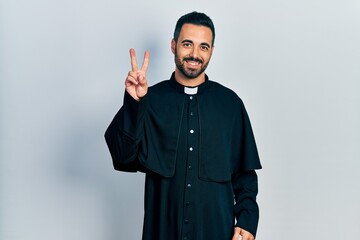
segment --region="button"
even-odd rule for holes
[[[190,221],[186,219],[185,218],[184,223],[188,224],[189,222]]]
[[[189,164],[188,169],[191,169],[193,167],[190,165]]]
[[[193,128],[192,130],[191,128],[190,133],[193,134],[194,132]]]
[[[191,184],[189,182],[187,185],[188,188],[191,188]]]
[[[190,100],[194,99],[193,98],[193,96],[190,96]]]
[[[194,113],[192,112],[190,112],[190,116],[194,116]]]
[[[193,151],[193,148],[191,147],[188,149],[191,151]]]

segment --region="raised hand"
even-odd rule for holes
[[[138,68],[136,56],[135,51],[132,47],[130,50],[131,65],[132,69],[129,72],[125,81],[125,88],[128,93],[137,101],[138,101],[147,94],[148,86],[146,78],[146,74],[148,67],[150,55],[148,51],[145,51],[143,63],[141,69]]]

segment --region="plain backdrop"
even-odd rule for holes
[[[245,103],[252,122],[263,167],[258,173],[260,190],[258,198],[261,214],[257,240],[358,239],[360,233],[360,0],[301,0],[181,1],[61,0],[1,0],[0,5],[0,105],[1,156],[0,167],[0,239],[5,240],[136,240],[141,238],[143,211],[143,197],[144,175],[125,173],[114,171],[103,135],[109,123],[122,104],[125,77],[130,69],[129,48],[135,47],[141,63],[144,50],[149,50],[151,54],[148,78],[151,85],[169,77],[175,68],[170,44],[175,24],[179,16],[194,10],[207,13],[214,20],[216,31],[215,50],[207,72],[210,78],[236,91]]]

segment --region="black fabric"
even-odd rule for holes
[[[183,239],[210,240],[230,240],[233,234],[234,218],[238,219],[236,225],[250,231],[255,237],[259,215],[259,210],[256,202],[257,188],[257,176],[254,169],[260,169],[261,166],[250,122],[242,101],[234,92],[208,79],[198,87],[198,94],[190,96],[184,93],[184,87],[175,81],[173,74],[170,80],[163,81],[149,88],[147,95],[138,102],[125,92],[124,103],[106,131],[105,136],[113,161],[114,169],[131,172],[140,171],[146,173],[145,194],[145,210],[143,240]]]

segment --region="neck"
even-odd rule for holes
[[[179,83],[184,86],[193,87],[195,87],[205,82],[205,74],[204,72],[199,75],[198,77],[194,78],[188,78],[181,73],[177,68],[175,71],[175,80]]]

